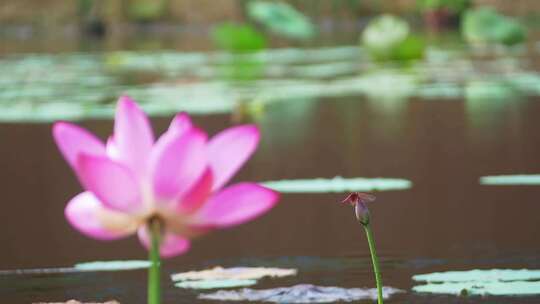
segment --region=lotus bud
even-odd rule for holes
[[[376,199],[375,196],[365,193],[353,192],[346,197],[342,202],[345,203],[349,203],[355,207],[355,214],[358,221],[364,226],[369,224],[370,220],[370,213],[366,203],[372,202]]]

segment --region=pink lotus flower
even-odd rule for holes
[[[254,152],[259,140],[259,130],[253,125],[236,126],[225,130],[208,140],[206,133],[193,125],[188,115],[182,112],[174,118],[169,129],[156,141],[148,118],[131,98],[123,96],[119,100],[114,125],[114,133],[105,144],[92,134],[78,126],[65,122],[56,122],[53,127],[53,136],[62,154],[74,171],[86,191],[75,196],[66,206],[65,215],[71,225],[87,236],[101,240],[115,240],[137,233],[140,240],[146,248],[150,247],[148,224],[151,219],[158,219],[165,226],[159,252],[164,258],[185,253],[190,247],[189,239],[213,229],[230,227],[249,221],[271,209],[278,200],[278,193],[254,183],[246,182],[222,188]]]

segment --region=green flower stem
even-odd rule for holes
[[[151,263],[148,274],[148,304],[160,304],[161,300],[160,279],[160,268],[161,264],[159,251],[161,234],[161,222],[157,219],[153,219],[149,221],[149,227],[151,239],[151,247],[150,251],[149,256]]]
[[[375,247],[375,244],[371,227],[369,223],[361,225],[364,227],[366,233],[370,251],[372,260],[373,268],[375,276],[376,284],[378,292],[378,304],[383,304],[383,297],[382,288],[383,288],[378,258]]]

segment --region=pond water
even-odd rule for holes
[[[320,178],[399,178],[412,182],[409,189],[377,192],[377,201],[371,205],[373,227],[381,260],[384,285],[407,291],[391,297],[387,303],[539,303],[540,297],[461,297],[450,295],[429,295],[412,292],[413,275],[440,271],[501,268],[540,269],[540,187],[534,185],[482,186],[480,176],[540,173],[540,81],[537,42],[534,38],[525,48],[503,52],[476,53],[459,44],[440,45],[430,51],[426,62],[399,68],[394,65],[381,68],[368,60],[352,38],[338,43],[321,42],[321,46],[268,52],[257,62],[264,62],[263,72],[247,83],[236,84],[218,77],[229,61],[224,54],[207,52],[177,53],[173,49],[149,51],[140,47],[114,47],[115,51],[77,51],[74,46],[12,44],[0,58],[0,139],[0,177],[3,195],[0,270],[54,268],[48,271],[0,272],[0,298],[7,303],[25,303],[74,299],[89,301],[116,299],[123,303],[143,303],[145,298],[146,271],[58,273],[54,269],[86,261],[145,259],[146,253],[134,238],[108,243],[87,239],[72,229],[63,217],[64,204],[81,189],[51,140],[51,120],[74,119],[103,138],[112,128],[111,114],[115,96],[126,91],[143,101],[145,109],[154,114],[153,123],[159,133],[165,129],[173,112],[184,109],[195,113],[194,122],[213,133],[238,121],[256,121],[262,130],[262,142],[255,156],[234,180],[269,181]],[[209,267],[257,266],[298,268],[298,276],[260,281],[254,288],[284,287],[299,284],[347,287],[374,287],[367,243],[350,207],[339,205],[346,193],[283,193],[280,205],[259,220],[233,229],[216,232],[195,241],[191,252],[164,262],[164,303],[197,303],[198,291],[176,288],[166,275]]]

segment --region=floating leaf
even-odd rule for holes
[[[385,70],[381,70],[376,72],[366,73],[359,78],[358,87],[361,88],[362,92],[372,99],[377,100],[383,99],[386,100],[403,100],[414,95],[418,90],[420,83],[419,78],[415,75],[411,73],[406,73],[401,71]]]
[[[256,301],[276,303],[322,303],[345,302],[349,302],[361,300],[377,300],[377,289],[368,289],[354,288],[348,289],[337,287],[325,287],[306,284],[294,285],[296,286],[269,289],[257,290],[246,288],[239,290],[227,291],[221,290],[214,293],[204,294],[199,295],[199,299],[225,301]],[[388,298],[392,295],[403,291],[390,287],[383,287],[383,297]]]
[[[217,266],[211,269],[199,271],[195,271],[173,274],[171,277],[173,281],[183,281],[206,280],[223,280],[227,279],[242,280],[255,280],[267,277],[271,277],[273,278],[278,277],[293,276],[297,274],[297,270],[295,269],[272,268],[262,267],[239,267],[225,268]]]
[[[150,267],[150,262],[145,260],[132,260],[130,261],[99,261],[91,262],[79,263],[74,266],[75,269],[81,271],[114,271],[129,270],[144,269]]]
[[[315,34],[315,27],[307,17],[290,5],[284,2],[259,1],[255,0],[248,3],[247,10],[249,17],[259,22],[273,32],[290,38],[303,40],[312,38]]]
[[[98,302],[80,302],[76,300],[70,300],[66,302],[56,302],[52,303],[40,302],[35,304],[120,304],[119,302],[114,300],[110,301],[102,302],[96,303]]]
[[[492,101],[498,101],[512,99],[519,96],[519,92],[507,83],[503,81],[472,81],[466,84],[465,91],[465,99],[468,101],[485,101],[483,100]]]
[[[422,285],[413,287],[412,290],[416,292],[423,293],[451,294],[458,295],[478,295],[507,296],[530,295],[535,295],[540,294],[540,282],[516,281],[518,282],[485,282],[481,284],[477,283],[452,283],[430,284]]]
[[[485,185],[540,185],[540,174],[530,174],[528,175],[524,174],[522,175],[509,175],[489,176],[485,176],[480,178],[480,184]]]
[[[214,280],[209,280],[187,281],[180,282],[174,284],[176,287],[188,289],[208,289],[229,288],[242,287],[255,285],[257,282],[257,280],[245,279],[246,280],[236,279],[218,279]]]
[[[286,180],[262,182],[265,186],[280,192],[287,193],[315,193],[338,192],[367,191],[377,191],[400,190],[408,189],[412,187],[412,182],[404,179],[380,178],[345,178],[338,176],[331,179],[318,178],[312,179]]]
[[[526,295],[531,295],[540,294],[540,270],[534,270],[522,269],[518,270],[506,269],[493,269],[489,270],[452,271],[418,275],[413,276],[413,280],[430,283],[413,287],[413,291],[425,293],[431,293],[454,294],[459,295],[463,294],[474,295],[497,295],[501,296]]]
[[[422,281],[434,283],[439,282],[450,282],[454,283],[461,282],[489,282],[500,281],[504,282],[530,280],[540,280],[540,270],[535,270],[521,269],[517,270],[509,269],[492,269],[490,270],[480,270],[458,271],[436,272],[434,273],[417,275],[413,276],[413,280],[418,281]]]

